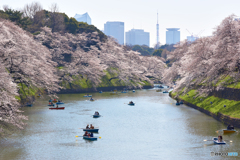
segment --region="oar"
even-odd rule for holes
[[[84,137],[82,136],[74,136],[77,137]],[[102,138],[100,137],[96,137],[100,139]]]
[[[214,141],[212,140],[202,140],[205,141]]]
[[[77,137],[84,137],[82,136],[74,136]]]
[[[224,141],[233,142],[232,140],[222,140]],[[214,141],[212,140],[202,140],[205,141]]]
[[[214,132],[218,133],[219,131],[223,131],[221,130],[218,130]]]

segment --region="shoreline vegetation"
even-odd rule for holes
[[[197,90],[192,90],[185,94],[183,93],[170,92],[169,95],[172,98],[176,100],[183,100],[185,105],[198,110],[206,114],[227,125],[231,124],[235,126],[236,127],[240,128],[240,110],[239,112],[240,101],[231,100],[217,97],[212,95],[212,96],[203,97],[198,95],[198,94]],[[178,97],[175,96],[178,95]]]

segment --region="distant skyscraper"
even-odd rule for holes
[[[159,37],[159,30],[158,17],[158,12],[157,14],[157,23],[156,27],[157,35],[155,36],[157,36],[156,40],[157,38],[156,43],[156,48],[157,50],[160,46]]]
[[[77,14],[73,17],[79,22],[84,22],[90,25],[91,25],[91,19],[87,12],[83,14]]]
[[[187,41],[192,42],[198,39],[198,37],[194,36],[187,36]]]
[[[179,42],[180,42],[180,31],[177,31],[181,28],[165,28],[167,29],[166,34],[166,44],[170,44],[168,45],[172,44],[175,44]]]
[[[145,45],[149,46],[149,32],[144,32],[144,30],[140,29],[131,29],[130,31],[126,32],[126,40],[125,44],[128,45]]]
[[[116,40],[117,38],[118,43],[122,45],[124,44],[124,22],[118,22],[114,21],[116,22],[106,22],[104,25],[104,32],[107,36],[111,36],[115,38]]]

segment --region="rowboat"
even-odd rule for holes
[[[94,132],[98,132],[99,129],[83,129],[83,131]]]
[[[101,117],[101,115],[93,115],[93,118],[97,118]]]
[[[163,90],[159,89],[157,90],[155,91],[157,92],[161,92]]]
[[[92,95],[85,95],[82,97],[92,97]]]
[[[163,91],[163,93],[168,93],[168,91]]]
[[[59,102],[55,100],[51,102],[55,103],[57,102]]]
[[[58,102],[55,104],[65,104],[62,102]]]
[[[214,144],[217,144],[222,145],[227,143],[225,141],[219,142],[217,137],[214,137],[213,140]]]
[[[50,104],[47,106],[55,106],[55,104]]]
[[[94,101],[94,99],[90,99],[90,101]]]
[[[235,130],[230,130],[224,129],[222,130],[224,134],[229,133],[235,133],[237,131]]]
[[[161,84],[158,88],[164,88]]]
[[[26,104],[25,106],[28,107],[32,107],[34,105],[30,104]]]
[[[136,104],[134,103],[130,103],[127,105],[132,105],[132,106]]]
[[[180,105],[181,104],[177,102],[176,105]]]
[[[93,137],[83,136],[83,139],[90,140],[92,141],[97,140],[97,137]]]
[[[57,108],[50,108],[48,109],[55,110],[64,110],[66,108],[64,107],[59,107]]]

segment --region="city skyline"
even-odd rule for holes
[[[159,40],[161,44],[165,44],[166,39],[165,34],[166,28],[181,28],[181,40],[185,40],[187,36],[192,36],[185,30],[187,29],[196,34],[203,30],[205,31],[199,36],[211,36],[214,28],[220,24],[223,19],[232,14],[240,16],[240,12],[239,8],[240,2],[239,0],[231,0],[231,3],[224,0],[198,0],[194,1],[188,0],[180,0],[182,1],[173,0],[165,1],[161,0],[139,1],[132,0],[128,1],[126,0],[114,2],[109,0],[95,1],[97,0],[82,2],[74,0],[69,0],[68,2],[61,0],[57,1],[51,0],[42,0],[38,2],[47,10],[50,10],[50,5],[57,2],[60,12],[66,13],[69,17],[73,17],[77,13],[84,13],[88,12],[91,16],[92,22],[98,29],[103,30],[104,24],[108,21],[121,21],[125,23],[125,30],[129,30],[133,28],[143,29],[148,32],[150,32],[150,46],[153,47],[156,42],[156,20],[157,16],[156,14],[158,11],[159,33]],[[14,0],[1,0],[1,4],[0,8],[2,9],[4,4],[13,9],[22,9],[25,5],[33,2],[33,0],[24,0],[20,1]],[[133,8],[132,6],[138,6]]]

